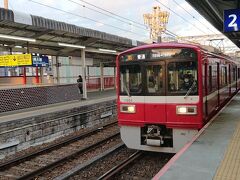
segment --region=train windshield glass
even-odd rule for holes
[[[197,91],[198,89],[197,84],[197,62],[195,61],[186,61],[182,62],[172,62],[168,64],[167,69],[167,76],[168,91],[169,95],[181,94],[190,95],[197,95],[198,92]]]
[[[140,65],[122,65],[120,68],[120,93],[122,94],[126,94],[130,96],[130,95],[134,94],[138,94],[142,92],[142,76],[141,69]]]
[[[147,71],[147,89],[148,93],[162,93],[164,92],[163,85],[163,80],[164,82],[163,75],[163,69],[162,65],[148,65],[146,69]]]

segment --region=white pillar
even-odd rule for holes
[[[116,81],[117,83],[116,78],[116,67],[114,67],[114,89],[116,89]]]
[[[60,67],[59,60],[59,56],[56,56],[56,74],[57,78],[56,76],[57,82],[58,85],[60,82],[60,70],[59,65]]]
[[[104,89],[104,73],[103,69],[104,67],[103,63],[100,63],[100,84],[101,82],[100,86],[101,84],[101,89],[99,90],[103,91]]]
[[[83,85],[83,99],[87,99],[87,93],[86,78],[86,64],[85,60],[86,62],[85,55],[85,49],[81,49],[81,55],[82,67],[82,71]]]

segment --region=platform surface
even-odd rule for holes
[[[100,91],[90,92],[89,91],[87,100],[82,100],[82,99],[71,101],[66,101],[68,102],[54,104],[24,109],[4,113],[0,113],[0,123],[12,121],[20,118],[24,118],[41,115],[41,114],[45,114],[49,113],[56,112],[77,107],[93,104],[116,99],[116,90],[106,90],[104,91]]]
[[[213,180],[240,180],[240,92],[232,100],[229,104],[212,122],[207,128],[187,150],[183,154],[179,156],[176,161],[172,163],[168,169],[167,169],[161,177],[159,172],[153,179],[168,180]]]

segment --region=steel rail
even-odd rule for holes
[[[93,164],[96,163],[101,160],[115,152],[122,148],[126,147],[125,146],[123,142],[120,143],[104,152],[101,154],[93,158],[82,164],[80,164],[75,167],[67,172],[66,172],[55,178],[53,179],[56,180],[66,180],[73,176],[77,174],[81,171],[87,168]]]
[[[84,133],[82,133],[76,136],[68,138],[62,141],[44,148],[36,151],[29,154],[24,155],[16,158],[15,159],[11,159],[8,161],[1,163],[0,164],[0,172],[5,169],[11,166],[16,165],[16,164],[21,162],[22,161],[28,160],[33,158],[37,156],[38,155],[43,154],[43,153],[51,151],[65,145],[69,144],[78,140],[84,138],[97,132],[98,130],[99,132],[99,128],[105,128],[113,125],[117,123],[116,121],[109,123],[103,126],[99,126],[91,130]]]
[[[120,135],[120,133],[118,132],[98,142],[88,146],[81,149],[76,152],[73,153],[47,165],[31,172],[24,175],[16,179],[19,180],[27,180],[34,179],[35,177],[40,175],[48,171],[53,169],[54,168],[71,159],[78,155],[85,153],[102,144],[106,142],[111,139]]]
[[[98,180],[105,180],[110,179],[115,175],[121,171],[125,168],[131,163],[142,156],[143,154],[143,152],[142,151],[138,151],[136,152],[130,156],[130,157],[123,161],[119,164],[114,167],[98,178]]]

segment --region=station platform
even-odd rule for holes
[[[86,100],[82,100],[80,96],[78,100],[69,101],[53,104],[46,105],[22,109],[8,112],[0,113],[0,124],[6,122],[29,117],[34,116],[38,116],[43,114],[54,113],[52,112],[66,111],[67,109],[71,109],[83,106],[99,103],[104,101],[115,100],[116,100],[116,90],[107,90],[103,91],[96,91],[88,92],[88,97]]]
[[[1,83],[0,86],[0,90],[14,89],[25,88],[41,87],[44,87],[56,85],[58,84],[24,84],[26,85],[20,84],[13,85],[11,84],[5,84]]]
[[[193,180],[239,180],[240,178],[240,110],[240,93],[238,93],[225,108],[218,113],[209,123],[205,125],[193,139],[193,140],[186,145],[167,163],[153,179],[156,180],[158,179],[163,180]]]

